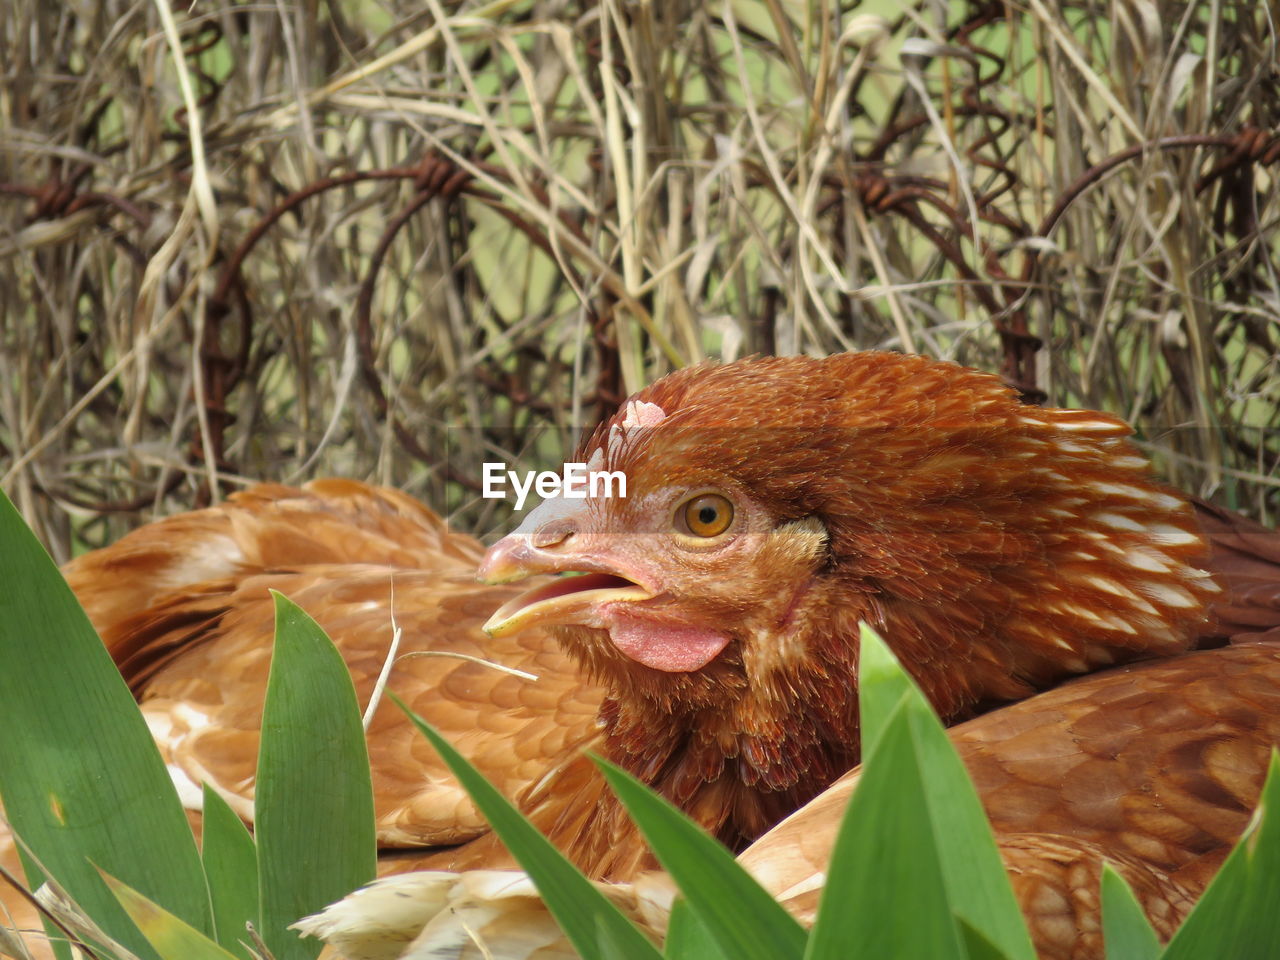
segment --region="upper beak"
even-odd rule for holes
[[[652,598],[653,592],[641,584],[605,544],[605,537],[588,529],[587,501],[567,502],[559,499],[544,501],[524,519],[519,528],[489,549],[477,570],[477,579],[492,585],[517,581],[539,574],[579,573],[584,575],[558,578],[527,591],[500,607],[483,626],[486,633],[496,638],[509,635],[531,626],[550,623],[571,623],[604,628],[599,607],[605,602],[633,602]]]
[[[477,580],[483,583],[494,585],[519,581],[539,573],[549,572],[551,560],[545,552],[534,547],[530,537],[517,531],[505,537],[492,546],[485,554],[477,571]]]

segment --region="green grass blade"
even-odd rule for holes
[[[56,566],[7,499],[0,492],[0,730],[0,791],[10,823],[74,900],[109,935],[146,958],[155,955],[92,866],[97,864],[203,932],[210,929],[208,894],[194,838],[160,756],[130,692]]]
[[[440,754],[482,813],[535,884],[543,900],[567,937],[584,960],[608,960],[617,951],[623,951],[628,960],[660,960],[660,954],[645,936],[611,903],[495,788],[449,743],[394,696],[390,695]]]
[[[851,798],[836,841],[819,910],[805,956],[806,960],[839,960],[850,957],[927,957],[933,960],[964,960],[967,954],[955,922],[940,866],[941,855],[929,813],[921,768],[908,715],[910,703],[902,703],[884,727],[873,755],[865,762],[862,776]],[[910,910],[901,908],[909,898]]]
[[[618,941],[616,931],[609,926],[602,916],[596,916],[597,941],[598,947],[602,960],[633,960],[626,948]]]
[[[1101,899],[1104,946],[1108,960],[1156,960],[1160,955],[1161,947],[1155,932],[1126,881],[1108,864],[1104,864],[1101,882]]]
[[[1268,774],[1254,818],[1197,904],[1166,947],[1161,960],[1201,960],[1208,957],[1253,958],[1275,958],[1280,938],[1280,754],[1273,750]]]
[[[730,960],[719,947],[711,933],[684,898],[678,897],[672,905],[664,949],[665,960]]]
[[[910,724],[931,831],[937,845],[940,869],[953,913],[1013,960],[1034,960],[1035,953],[980,801],[966,771],[936,714],[882,641],[873,631],[864,630],[860,654],[860,695],[864,704],[893,701],[900,703]],[[890,684],[890,695],[881,695],[876,689],[881,682]]]
[[[323,946],[315,940],[302,940],[286,926],[325,907],[375,877],[376,844],[369,760],[353,683],[342,658],[318,624],[286,598],[276,593],[276,637],[264,708],[255,803],[262,926],[259,932],[277,960],[310,960]]]
[[[864,758],[873,753],[879,738],[897,709],[912,688],[911,681],[877,633],[864,622],[860,627],[858,696],[859,700],[861,753]]]
[[[738,960],[798,960],[804,953],[806,931],[734,859],[730,852],[673,806],[622,769],[602,759],[593,758],[641,830],[663,867],[672,875],[692,910],[705,926],[723,954]]]
[[[238,960],[234,956],[204,935],[126,884],[104,873],[102,878],[129,916],[163,960]]]
[[[241,953],[248,960],[251,954],[240,943],[247,939],[246,922],[252,922],[255,928],[260,927],[257,850],[252,835],[222,797],[205,784],[203,794],[202,859],[208,883],[213,910],[214,930],[218,943],[232,953]]]
[[[985,936],[961,917],[956,917],[957,926],[962,936],[967,952],[968,960],[1007,960],[1007,954],[996,946]]]

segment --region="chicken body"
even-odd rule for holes
[[[1128,881],[1162,941],[1172,935],[1214,875],[1250,817],[1265,775],[1272,743],[1280,742],[1280,637],[1125,666],[1076,680],[957,725],[948,733],[977,788],[1041,960],[1100,960],[1104,956],[1098,888],[1103,864],[1108,862]],[[522,873],[480,871],[460,874],[416,873],[386,878],[299,925],[355,960],[379,959],[392,942],[400,960],[570,960],[576,955]],[[862,771],[859,766],[747,848],[737,859],[791,912],[807,924],[815,918],[837,832]],[[644,874],[634,882],[600,888],[642,927],[661,937],[676,890],[665,875]],[[867,934],[883,954],[882,931]]]
[[[1110,862],[1130,884],[1162,940],[1171,936],[1211,879],[1247,823],[1261,790],[1273,744],[1280,744],[1280,641],[1280,637],[1127,666],[1077,680],[953,727],[950,736],[977,787],[1040,956],[1046,960],[1089,960],[1103,956],[1099,901],[1102,863]],[[839,822],[861,772],[856,769],[748,848],[739,859],[794,915],[812,921]]]
[[[420,655],[398,661],[389,686],[449,738],[590,875],[622,881],[653,864],[638,835],[582,753],[596,748],[651,784],[733,848],[742,849],[858,763],[856,631],[863,620],[876,626],[949,724],[1115,662],[1182,653],[1205,631],[1205,605],[1219,590],[1204,570],[1205,550],[1188,503],[1152,481],[1122,422],[1101,413],[1024,407],[995,377],[922,358],[872,353],[756,360],[680,371],[641,392],[584,443],[575,459],[628,477],[627,497],[547,501],[488,553],[402,494],[345,481],[319,481],[304,488],[256,487],[221,506],[160,521],[68,566],[67,576],[136,694],[186,799],[206,779],[248,818],[271,633],[270,587],[288,595],[324,625],[342,652],[364,703],[390,646],[394,622],[404,630],[402,653],[465,654],[538,675],[535,682],[471,661]],[[510,863],[464,794],[397,710],[381,709],[369,733],[380,841],[387,846],[451,846],[448,850],[394,865],[469,868]],[[522,595],[504,582],[569,571],[584,576],[540,580]],[[1032,819],[1060,802],[1040,793]]]
[[[484,548],[469,536],[449,532],[434,513],[400,492],[342,480],[320,480],[301,488],[259,485],[214,508],[183,514],[141,528],[107,549],[88,554],[70,563],[64,572],[141,705],[185,802],[198,809],[199,784],[206,780],[247,819],[251,819],[261,710],[270,662],[275,608],[269,590],[279,590],[314,616],[334,640],[352,674],[361,708],[367,704],[398,627],[404,632],[390,686],[418,713],[443,731],[503,790],[513,796],[544,775],[553,758],[594,738],[602,693],[541,630],[492,641],[479,630],[494,608],[516,595],[512,588],[477,584],[474,574]],[[376,713],[368,734],[380,844],[391,847],[457,844],[487,832],[487,826],[442,762],[400,711],[388,703]],[[490,662],[537,676],[537,682],[488,666]]]
[[[947,723],[1116,661],[1178,653],[1190,647],[1216,585],[1201,568],[1205,550],[1188,503],[1152,482],[1121,421],[1095,412],[1026,408],[994,377],[916,357],[871,353],[824,358],[774,358],[679,371],[641,392],[581,446],[578,460],[629,477],[626,500],[547,501],[488,554],[480,572],[494,581],[547,572],[586,571],[591,575],[532,592],[498,611],[488,628],[496,635],[543,625],[606,691],[601,713],[606,753],[668,796],[731,847],[741,848],[858,760],[856,640],[860,621],[870,622],[885,637]],[[614,801],[604,794],[576,834],[593,846],[579,860],[605,879],[621,879],[645,863],[617,858],[637,845]],[[573,853],[576,844],[534,806],[535,819]]]

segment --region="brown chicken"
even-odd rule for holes
[[[503,790],[514,795],[545,773],[553,757],[593,736],[600,694],[545,634],[533,633],[492,642],[479,629],[496,607],[515,596],[517,590],[475,582],[483,547],[471,537],[450,532],[434,513],[400,492],[343,480],[320,480],[301,490],[272,484],[253,487],[217,507],[172,517],[141,528],[109,548],[85,555],[66,566],[66,576],[134,692],[183,795],[198,804],[198,785],[206,780],[250,820],[261,710],[270,660],[274,605],[268,590],[279,590],[317,618],[336,643],[353,675],[362,707],[367,703],[398,625],[404,635],[390,687],[454,741]],[[387,846],[456,844],[488,829],[448,770],[400,712],[388,703],[379,710],[368,730],[380,842]],[[539,677],[537,682],[477,662],[482,658]]]
[[[1169,938],[1207,885],[1247,823],[1265,778],[1271,745],[1280,743],[1280,638],[1132,665],[1078,680],[955,726],[950,735],[977,787],[1042,960],[1088,960],[1103,957],[1098,893],[1102,864],[1108,861],[1129,882],[1162,940]],[[812,920],[840,819],[861,771],[855,770],[748,848],[739,859],[797,917]]]
[[[1210,881],[1250,816],[1266,773],[1270,744],[1280,742],[1280,638],[1134,664],[1075,680],[955,726],[949,733],[978,789],[1041,960],[1099,960],[1104,956],[1098,890],[1102,866],[1107,861],[1129,882],[1162,940],[1171,936]],[[417,873],[386,877],[297,926],[355,960],[453,958],[457,960],[569,960],[577,956],[522,873],[482,870],[459,874]],[[806,924],[814,919],[839,824],[862,771],[859,766],[748,847],[737,859],[791,912]],[[643,874],[632,882],[600,888],[640,925],[661,937],[676,889],[662,874]],[[1259,583],[1256,598],[1276,595],[1274,575],[1269,592]]]
[[[208,780],[248,817],[271,626],[270,587],[289,595],[330,631],[351,668],[362,702],[368,698],[397,623],[405,632],[401,654],[431,651],[472,656],[538,675],[536,682],[466,659],[414,656],[398,661],[390,685],[510,795],[591,875],[622,881],[651,864],[645,847],[581,751],[600,749],[676,802],[732,848],[743,848],[858,762],[856,628],[864,620],[879,628],[948,723],[1116,662],[1181,653],[1205,630],[1205,605],[1218,589],[1204,570],[1205,550],[1188,503],[1152,482],[1122,423],[1102,413],[1025,407],[992,376],[916,357],[866,352],[825,358],[773,358],[681,371],[642,391],[582,445],[579,461],[627,476],[627,497],[548,500],[485,557],[479,572],[490,584],[567,571],[584,575],[540,580],[527,592],[473,582],[481,548],[404,495],[343,481],[251,489],[219,507],[158,522],[68,566],[69,579],[134,689],[180,786]],[[510,863],[468,800],[396,710],[381,709],[369,732],[380,837],[386,846],[457,846],[395,865],[464,868]],[[1062,801],[1040,794],[1027,820],[1056,815]]]

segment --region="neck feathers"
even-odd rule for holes
[[[872,585],[870,619],[915,675],[945,720],[960,719],[982,701],[1017,699],[1070,675],[1137,658],[1171,655],[1189,648],[1204,621],[1207,601],[1219,590],[1200,565],[1206,550],[1188,503],[1150,480],[1146,461],[1133,449],[1124,423],[1095,412],[1017,407],[1006,429],[999,458],[977,457],[966,468],[977,487],[961,504],[926,492],[902,512],[918,514],[910,530],[849,529],[850,567]],[[867,572],[855,557],[897,536],[889,562]]]

